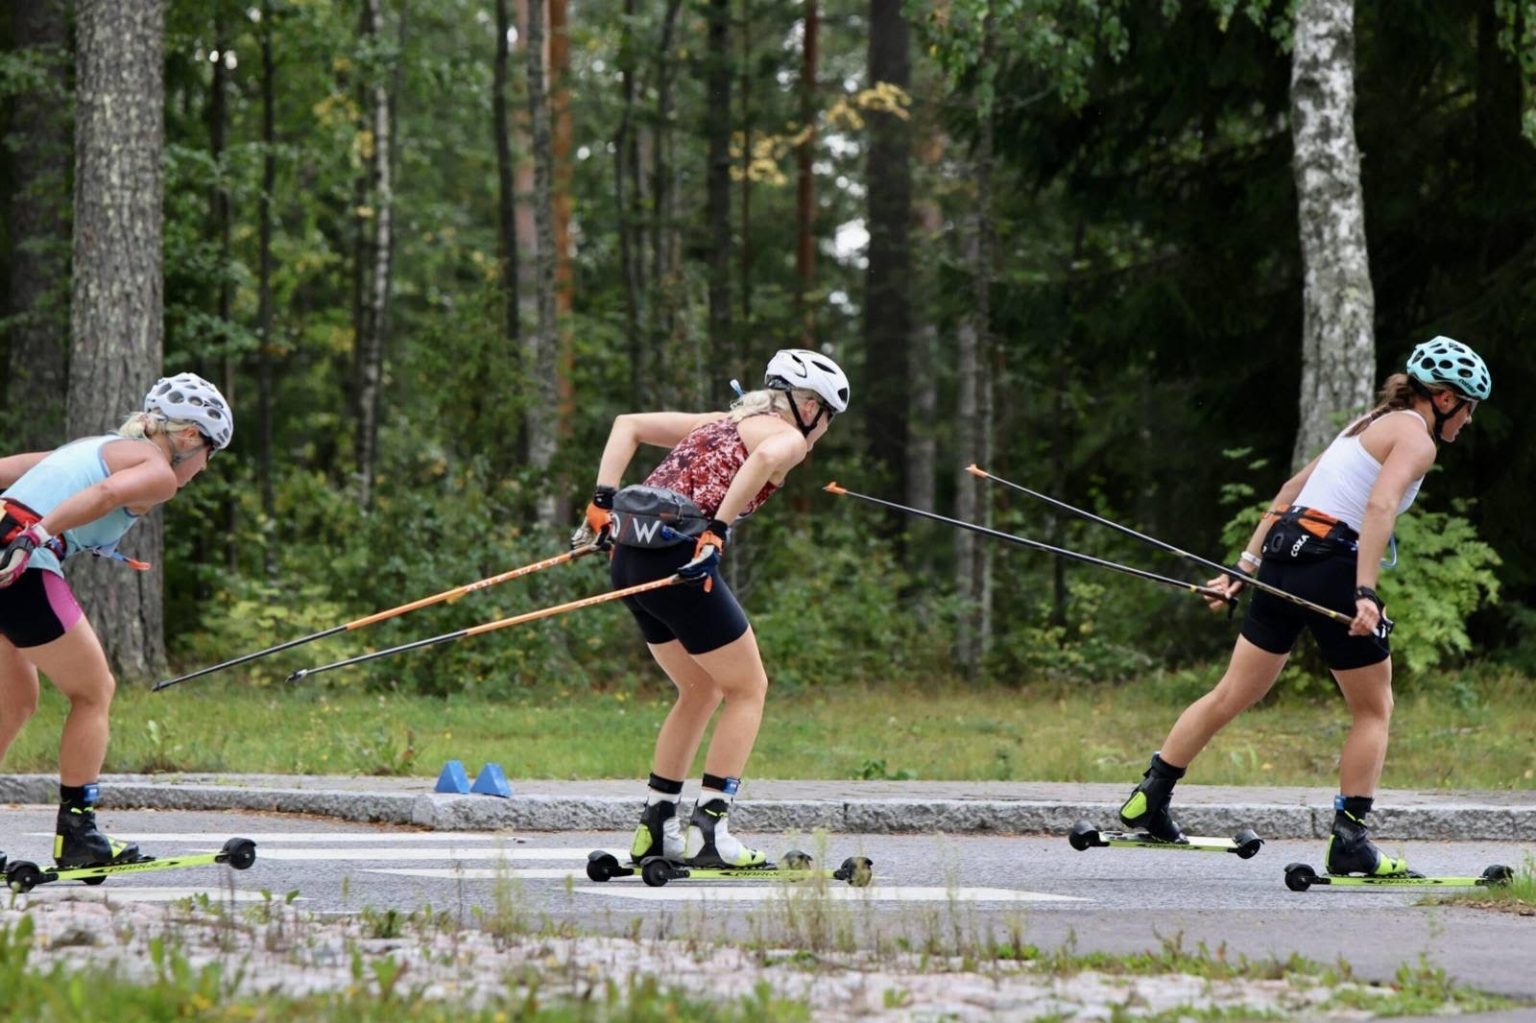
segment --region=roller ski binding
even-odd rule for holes
[[[1378,889],[1403,889],[1433,887],[1496,887],[1510,884],[1515,873],[1510,867],[1502,865],[1489,865],[1479,876],[1427,876],[1413,872],[1381,876],[1339,876],[1317,873],[1313,867],[1302,863],[1292,863],[1285,867],[1284,880],[1287,888],[1295,892],[1304,892],[1314,885],[1321,886]]]
[[[1173,788],[1186,770],[1166,764],[1158,754],[1154,754],[1142,780],[1119,810],[1120,821],[1128,828],[1137,829],[1149,845],[1153,842],[1168,844],[1185,844],[1186,840],[1178,824],[1173,819],[1169,809]]]
[[[1406,860],[1385,855],[1371,842],[1365,818],[1371,809],[1373,800],[1365,797],[1340,797],[1335,798],[1335,817],[1325,859],[1325,865],[1329,875],[1340,877],[1354,876],[1379,877],[1420,878],[1424,875],[1408,870]]]
[[[1166,841],[1146,832],[1099,830],[1088,820],[1079,820],[1068,834],[1070,845],[1080,852],[1094,847],[1104,848],[1112,847],[1232,853],[1243,859],[1250,859],[1258,853],[1264,842],[1252,829],[1244,828],[1231,837],[1183,836],[1176,842]]]
[[[849,857],[836,869],[818,868],[809,854],[796,850],[788,851],[778,862],[766,861],[753,866],[735,867],[703,867],[668,860],[661,856],[648,857],[636,866],[625,866],[611,853],[599,849],[589,854],[586,872],[590,880],[601,884],[615,878],[634,876],[637,872],[648,887],[662,887],[671,881],[687,879],[703,881],[758,879],[775,879],[793,881],[821,879],[845,882],[854,887],[868,886],[873,878],[872,861],[865,857]]]
[[[45,868],[28,861],[14,861],[5,867],[4,876],[7,885],[14,893],[23,894],[41,885],[65,881],[79,880],[88,885],[101,885],[108,877],[124,874],[165,870],[225,863],[237,870],[247,870],[256,860],[256,843],[245,838],[230,838],[218,852],[161,858],[141,856],[133,846],[134,858],[68,867],[63,862],[52,868]]]

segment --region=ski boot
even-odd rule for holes
[[[1398,877],[1409,878],[1424,876],[1409,870],[1404,859],[1384,855],[1369,839],[1369,829],[1364,820],[1374,801],[1368,797],[1347,797],[1339,796],[1334,799],[1336,812],[1325,860],[1326,872],[1335,876]]]
[[[94,806],[61,806],[58,812],[54,856],[58,868],[63,869],[112,865],[137,862],[145,859],[136,844],[119,842],[102,833],[97,826]]]
[[[1173,789],[1176,782],[1184,776],[1185,770],[1166,764],[1158,754],[1154,754],[1141,782],[1119,810],[1120,819],[1128,827],[1142,829],[1154,839],[1169,843],[1184,843],[1185,838],[1178,824],[1172,818],[1169,809]]]
[[[659,856],[670,862],[681,862],[684,858],[685,841],[677,811],[678,806],[676,802],[664,799],[647,805],[643,810],[640,822],[635,831],[630,852],[631,862],[638,865],[648,858]]]
[[[706,801],[701,798],[696,804],[692,813],[687,833],[684,862],[691,867],[716,868],[768,867],[767,854],[746,846],[729,833],[727,821],[732,802],[721,796]]]

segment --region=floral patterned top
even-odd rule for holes
[[[706,516],[714,517],[736,475],[749,455],[735,422],[728,418],[722,418],[695,429],[682,439],[644,482],[649,486],[665,488],[687,496]],[[741,513],[743,517],[755,511],[780,486],[769,481],[748,503]]]

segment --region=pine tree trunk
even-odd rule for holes
[[[1297,11],[1291,89],[1291,118],[1300,238],[1304,267],[1302,369],[1298,430],[1292,465],[1297,468],[1313,458],[1351,417],[1370,405],[1374,371],[1374,297],[1369,274],[1359,156],[1353,125],[1354,95],[1354,0],[1304,0]]]
[[[553,163],[551,118],[546,87],[545,12],[544,0],[532,0],[528,7],[527,70],[534,167],[535,263],[534,289],[537,314],[535,328],[529,338],[527,367],[531,384],[526,418],[530,465],[542,473],[552,465],[555,456],[557,420],[555,246],[553,199]],[[537,512],[540,523],[551,528],[556,524],[556,506],[553,493],[547,490],[538,497]]]
[[[262,514],[266,522],[275,522],[274,439],[273,393],[275,344],[273,335],[272,252],[273,221],[272,202],[276,186],[275,81],[276,73],[272,42],[272,10],[270,0],[263,0],[260,10],[259,45],[261,58],[262,182],[258,202],[258,325],[260,344],[257,355],[258,409],[257,472]],[[263,570],[269,580],[276,579],[277,569],[275,545],[265,544],[262,548]]]
[[[9,355],[3,393],[9,445],[13,450],[47,450],[62,442],[65,426],[66,352],[69,327],[69,183],[71,132],[69,117],[69,41],[65,0],[33,0],[13,6],[12,25],[16,49],[34,51],[46,71],[36,86],[13,96],[7,140],[14,177],[7,211],[12,253],[8,285]]]
[[[502,338],[514,352],[520,345],[519,251],[516,218],[515,166],[512,154],[508,90],[510,86],[510,20],[508,0],[495,0],[495,19],[497,36],[493,69],[493,132],[498,180],[498,253],[500,260],[500,281],[502,293]]]
[[[162,198],[164,0],[119,0],[81,4],[77,24],[77,74],[73,276],[68,431],[74,437],[114,430],[125,410],[138,408],[161,368],[163,343]],[[79,557],[70,561],[69,577],[119,677],[134,678],[160,673],[165,665],[161,556],[163,545],[163,515],[156,510],[125,538],[123,552],[156,565],[153,571],[138,572],[106,559]]]
[[[706,210],[709,276],[708,291],[708,336],[710,349],[727,359],[734,343],[731,279],[732,262],[730,210],[731,162],[730,144],[732,79],[734,71],[730,41],[730,19],[729,0],[711,0],[707,9],[708,45],[704,59],[706,92],[705,134],[707,139]],[[712,404],[723,405],[729,396],[725,379],[718,379],[711,389]]]
[[[897,114],[875,110],[866,114],[869,142],[867,157],[868,245],[864,333],[866,360],[866,384],[864,395],[871,467],[883,473],[897,493],[906,493],[910,360],[912,340],[910,226],[912,215],[911,141],[908,121]],[[906,91],[910,89],[909,29],[899,0],[870,0],[868,58],[870,87],[885,83]],[[888,534],[900,536],[908,523],[892,514],[883,519]]]
[[[796,267],[799,286],[797,297],[802,323],[802,345],[809,348],[816,347],[816,304],[811,299],[816,286],[816,258],[815,237],[816,211],[813,161],[816,139],[817,92],[819,35],[818,0],[804,0],[802,67],[799,86],[801,127],[804,137],[798,148],[797,163],[797,230]]]
[[[644,262],[642,224],[640,208],[640,164],[636,110],[639,49],[633,29],[638,0],[624,0],[624,16],[620,31],[619,65],[621,82],[622,110],[614,148],[614,189],[620,264],[624,297],[626,349],[629,356],[630,370],[631,408],[642,408],[647,398],[646,349],[642,327],[644,320]]]

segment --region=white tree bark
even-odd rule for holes
[[[1354,97],[1354,0],[1302,0],[1297,11],[1291,89],[1291,120],[1300,240],[1304,267],[1302,373],[1299,403],[1300,420],[1292,466],[1302,466],[1327,444],[1351,415],[1367,407],[1372,399],[1374,368],[1374,300],[1367,253],[1359,155],[1353,125]]]

